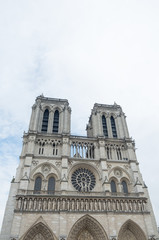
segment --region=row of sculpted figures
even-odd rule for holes
[[[17,196],[16,210],[19,211],[101,211],[132,212],[145,212],[147,211],[146,207],[147,201],[145,198],[130,199],[118,198],[97,198],[91,197],[87,198],[69,197],[53,197],[31,196],[19,196],[18,198]]]

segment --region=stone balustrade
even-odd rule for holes
[[[20,196],[20,195],[16,197],[16,206],[15,211],[26,212],[38,211],[49,212],[57,212],[61,211],[74,212],[113,212],[126,213],[124,212],[133,213],[142,213],[147,212],[147,202],[146,198],[131,198],[123,199],[125,198],[107,197],[80,197],[58,196],[50,196],[30,195],[26,195]]]
[[[92,142],[87,141],[89,140],[82,141],[82,139],[78,139],[80,140],[72,140],[71,143],[71,157],[76,158],[93,159],[94,159],[94,143]]]

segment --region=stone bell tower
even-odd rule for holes
[[[68,101],[64,99],[47,98],[43,96],[38,96],[32,108],[32,112],[28,132],[24,134],[22,152],[20,156],[20,160],[15,179],[13,179],[6,207],[1,233],[0,240],[111,240],[150,240],[159,239],[154,215],[147,189],[141,175],[135,151],[135,142],[130,138],[124,113],[119,105],[94,104],[86,129],[88,133],[86,137],[77,136],[71,135],[71,111]]]

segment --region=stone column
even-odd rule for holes
[[[103,136],[103,132],[102,121],[101,116],[99,111],[97,112],[98,118],[98,136]]]
[[[38,122],[39,118],[40,106],[41,101],[39,100],[38,99],[36,106],[36,108],[34,112],[34,119],[33,130],[36,131],[38,130]]]
[[[62,140],[63,140],[62,151],[62,163],[61,178],[61,190],[63,191],[67,191],[68,179],[68,174],[67,176],[68,170],[68,159],[70,155],[70,151],[69,138],[66,136],[64,136]]]
[[[109,115],[106,119],[107,123],[108,135],[109,138],[113,138],[111,124],[110,118]]]
[[[63,113],[64,117],[63,128],[63,133],[68,134],[70,133],[70,122],[71,108],[66,104],[64,108],[64,112]]]

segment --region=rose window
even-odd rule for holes
[[[73,185],[75,189],[81,192],[87,192],[91,191],[94,187],[96,182],[94,174],[89,170],[84,168],[80,168],[76,170],[72,175],[71,180]]]

